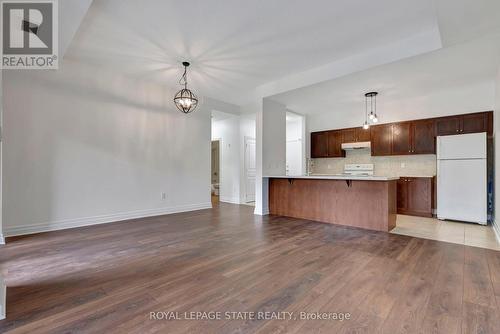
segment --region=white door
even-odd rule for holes
[[[255,189],[256,167],[256,143],[255,138],[245,137],[245,181],[246,197],[245,195],[246,202],[251,202],[255,201]]]
[[[487,224],[487,170],[486,159],[471,159],[467,160],[439,160],[438,165],[437,204],[437,215],[439,219],[447,219],[471,222],[483,224]]]

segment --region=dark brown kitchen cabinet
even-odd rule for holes
[[[434,198],[433,177],[401,177],[397,183],[397,202],[398,214],[402,214],[409,215],[427,217],[432,217],[433,200]]]
[[[449,117],[445,117],[439,118],[435,121],[436,125],[436,135],[439,136],[459,134],[461,126],[461,116],[453,116]]]
[[[462,116],[461,126],[460,133],[473,133],[488,132],[488,113],[477,113],[473,114],[467,114]]]
[[[493,132],[493,111],[475,113],[409,121],[375,125],[366,130],[360,127],[317,132],[311,133],[311,158],[334,157],[344,157],[346,152],[340,148],[342,143],[360,142],[371,141],[372,155],[379,156],[425,154],[436,154],[436,136],[486,132],[491,139]],[[332,133],[332,138],[329,138],[328,133]]]
[[[356,130],[355,128],[348,128],[350,129],[345,129],[341,130],[342,132],[342,142],[345,143],[350,143],[355,142],[357,141]]]
[[[328,131],[328,146],[327,144],[328,157],[344,157],[346,152],[341,149],[343,131],[341,130],[334,130],[332,131]]]
[[[436,121],[436,135],[439,136],[473,133],[487,132],[491,137],[492,133],[492,112],[482,112],[480,113],[476,113],[445,117],[438,118]]]
[[[436,154],[435,135],[435,124],[434,120],[430,119],[431,120],[424,120],[412,121],[411,134],[412,139],[412,143],[411,154]]]
[[[370,140],[371,128],[367,129],[361,128],[363,127],[360,127],[356,128],[356,137],[358,142],[369,142]]]
[[[328,132],[324,131],[320,132],[315,132],[311,133],[311,158],[321,158],[328,157]]]
[[[412,126],[411,122],[400,122],[398,123],[394,123],[392,129],[392,148],[391,155],[404,155],[411,154],[412,150],[411,134]]]
[[[364,129],[361,127],[356,127],[358,128],[354,128],[342,129],[342,143],[363,142],[370,141],[370,129]]]
[[[371,151],[373,156],[378,156],[391,155],[392,149],[392,124],[385,124],[381,125],[371,126],[371,135],[370,133],[371,141]]]

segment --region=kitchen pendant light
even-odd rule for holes
[[[376,101],[376,97],[378,94],[378,92],[370,92],[365,94],[365,115],[369,118],[372,123],[377,123],[378,121],[377,110]],[[366,117],[365,118],[365,124],[368,124]],[[362,126],[366,129],[369,127]],[[370,107],[367,107],[369,103]]]
[[[368,118],[367,105],[367,99],[365,96],[365,121],[363,125],[363,129],[368,130],[370,126],[368,122]]]
[[[178,82],[185,87],[179,91],[175,95],[174,100],[175,106],[176,104],[177,109],[186,114],[194,111],[198,103],[198,99],[192,91],[187,88],[187,67],[191,64],[188,62],[183,62],[184,69],[184,73]]]

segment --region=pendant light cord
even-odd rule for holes
[[[187,88],[187,66],[184,66],[184,72],[180,80],[179,79],[179,84],[182,85],[184,85],[185,89]]]
[[[365,123],[369,122],[368,121],[368,98],[369,97],[365,96]]]

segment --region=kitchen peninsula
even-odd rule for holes
[[[397,183],[398,177],[342,175],[312,175],[308,176],[268,176],[269,184],[269,209],[271,214],[304,219],[387,232],[396,227],[397,201]]]

